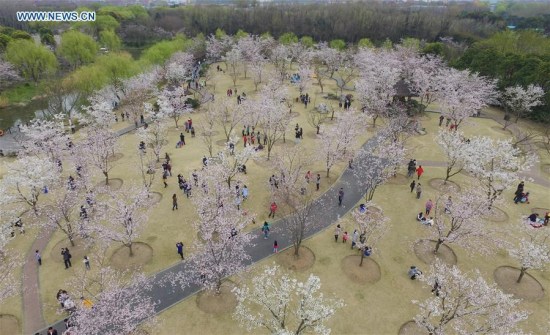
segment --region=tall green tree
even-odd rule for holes
[[[282,44],[287,45],[291,44],[296,43],[299,41],[297,36],[292,32],[288,32],[283,34],[279,37],[279,42]]]
[[[358,43],[358,47],[363,47],[372,48],[375,46],[369,38],[361,38]]]
[[[106,30],[99,32],[100,36],[99,40],[101,47],[105,47],[109,49],[109,51],[116,51],[120,49],[121,45],[121,40],[113,30]]]
[[[22,40],[14,40],[8,44],[6,52],[6,59],[10,62],[15,65],[20,72],[22,76],[28,80],[32,80],[36,83],[41,79],[55,72],[58,66],[57,60],[54,54],[49,49],[42,45],[37,44],[33,41],[24,39]]]
[[[78,31],[73,30],[64,33],[61,37],[61,42],[58,51],[59,55],[68,61],[72,68],[76,68],[77,66],[87,64],[93,62],[97,54],[99,48],[96,42],[89,36]]]
[[[334,39],[329,42],[329,46],[334,49],[341,51],[345,50],[346,46],[346,42],[344,40],[340,39]]]

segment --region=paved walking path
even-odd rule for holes
[[[311,216],[308,221],[319,223],[305,231],[305,238],[310,237],[328,227],[349,211],[363,198],[364,190],[360,188],[353,170],[347,168],[334,185],[314,202]],[[156,306],[156,312],[159,313],[188,297],[198,292],[201,288],[196,285],[189,286],[184,289],[174,289],[165,284],[167,277],[173,277],[178,271],[187,271],[189,264],[184,261],[152,276],[153,289],[147,294],[160,303]],[[272,242],[277,240],[281,250],[292,246],[291,236],[287,227],[289,223],[285,220],[279,220],[272,225],[269,239],[265,240],[260,229],[261,223],[257,224],[259,228],[251,232],[253,239],[247,250],[251,256],[250,265],[264,259],[272,254]],[[373,147],[380,139],[376,136],[367,141],[363,147],[368,149]],[[343,186],[345,194],[342,206],[338,206],[338,191]],[[61,320],[53,325],[58,331],[66,328]],[[180,257],[174,251],[174,258]],[[46,327],[40,333],[45,335]]]

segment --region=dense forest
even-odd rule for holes
[[[240,29],[253,34],[268,32],[276,38],[282,34],[291,31],[300,36],[307,35],[318,41],[326,41],[339,38],[354,44],[362,38],[368,38],[376,42],[381,42],[387,39],[397,42],[404,37],[412,37],[429,41],[434,41],[443,36],[450,36],[457,39],[474,41],[491,35],[505,26],[505,20],[478,14],[488,12],[488,6],[470,3],[442,5],[395,3],[383,3],[371,1],[362,3],[310,4],[297,4],[254,6],[217,6],[213,5],[169,7],[154,7],[146,11],[143,7],[135,6],[122,7],[91,5],[86,9],[96,10],[98,14],[96,26],[105,23],[113,18],[118,22],[117,31],[126,44],[136,46],[146,45],[167,37],[167,34],[184,33],[189,36],[214,33],[218,27],[230,34],[234,34]],[[31,30],[37,27],[15,21],[15,11],[22,9],[14,4],[0,7],[0,24],[24,30]],[[74,9],[68,2],[63,9]],[[83,6],[75,10],[85,10]]]

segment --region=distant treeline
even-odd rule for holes
[[[271,6],[244,7],[222,6],[186,6],[174,8],[154,8],[149,11],[153,25],[167,31],[183,31],[189,35],[213,33],[218,27],[233,35],[240,29],[253,34],[270,33],[276,38],[285,32],[292,32],[299,36],[310,36],[317,41],[327,41],[335,39],[341,39],[354,44],[362,38],[368,38],[373,41],[380,42],[389,39],[395,42],[405,37],[411,37],[433,42],[444,36],[450,36],[460,40],[468,40],[472,41],[489,36],[505,26],[504,20],[495,20],[482,16],[467,17],[464,13],[486,12],[489,8],[470,4],[430,5],[417,5],[393,3],[363,2],[365,3],[298,5],[294,4]]]
[[[470,3],[456,3],[443,5],[377,2],[367,2],[324,4],[286,4],[255,6],[227,6],[205,5],[171,7],[155,7],[147,10],[139,6],[118,7],[110,5],[90,4],[75,8],[72,3],[54,7],[44,7],[41,3],[7,4],[0,9],[0,24],[28,31],[36,30],[37,25],[16,21],[15,12],[19,10],[97,10],[98,17],[94,26],[98,26],[113,18],[119,23],[115,30],[125,45],[141,47],[182,32],[189,36],[194,36],[199,33],[207,35],[220,28],[230,34],[234,34],[240,29],[253,34],[259,34],[268,32],[276,38],[287,32],[292,32],[299,36],[310,36],[317,41],[328,41],[339,38],[354,44],[364,37],[381,44],[386,38],[396,42],[405,37],[411,37],[429,41],[436,41],[440,37],[449,36],[461,41],[475,41],[481,38],[485,38],[500,30],[506,25],[503,19],[488,15],[489,11],[487,5]],[[66,23],[49,23],[48,28],[65,30],[70,26]]]
[[[501,89],[510,86],[521,85],[525,87],[531,84],[539,84],[545,91],[545,104],[534,109],[533,118],[550,123],[550,39],[534,31],[524,30],[526,31],[506,31],[500,32],[485,40],[477,42],[468,48],[461,57],[451,63],[458,68],[467,68],[480,74],[498,79],[498,84]]]

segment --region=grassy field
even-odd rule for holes
[[[391,220],[389,232],[378,245],[372,258],[380,266],[381,280],[371,284],[357,284],[343,274],[342,261],[346,256],[356,254],[348,244],[334,243],[332,226],[304,242],[315,253],[315,263],[311,269],[295,274],[304,280],[311,272],[321,277],[323,293],[343,298],[347,306],[328,322],[334,334],[396,334],[400,326],[415,315],[416,309],[410,300],[419,300],[430,296],[430,291],[418,282],[409,280],[406,274],[410,265],[427,268],[413,253],[413,244],[419,239],[428,237],[430,228],[420,225],[414,218],[428,198],[435,199],[440,192],[428,186],[428,180],[435,178],[444,178],[444,168],[426,165],[421,181],[425,186],[422,199],[418,200],[409,191],[408,182],[402,184],[390,183],[377,189],[374,200]],[[197,218],[192,203],[181,194],[175,176],[180,173],[187,177],[202,165],[201,159],[208,151],[199,136],[193,138],[186,133],[186,147],[175,148],[184,120],[178,130],[170,120],[169,140],[164,150],[172,157],[173,177],[168,179],[168,187],[164,188],[158,173],[152,191],[162,194],[162,200],[150,211],[149,222],[139,240],[153,248],[153,258],[142,267],[146,273],[151,274],[177,263],[179,259],[174,243],[181,241],[188,246],[198,236],[191,223]],[[197,306],[196,297],[193,296],[160,314],[161,325],[155,332],[159,334],[189,333],[218,334],[242,334],[244,330],[240,329],[229,313],[215,315],[202,312]],[[80,250],[79,245],[73,250],[73,268],[65,271],[59,249],[62,245],[71,248],[63,234],[56,232],[42,254],[45,264],[40,271],[39,283],[44,316],[46,322],[53,322],[64,316],[57,314],[56,292],[74,275],[74,269],[85,267],[80,256],[90,251]],[[263,151],[258,158],[247,163],[246,184],[250,191],[249,200],[242,205],[250,212],[256,214],[260,223],[267,218],[270,199],[268,182],[273,170]],[[438,114],[428,113],[419,120],[428,133],[423,136],[413,136],[408,140],[409,156],[423,162],[445,160],[435,139],[438,129]],[[320,142],[313,127],[307,123],[307,112],[302,104],[296,103],[291,110],[300,114],[290,122],[286,143],[276,144],[276,149],[300,145],[304,152],[315,154]],[[137,166],[137,149],[139,141],[134,132],[120,137],[118,152],[123,155],[110,172],[110,178],[122,179],[125,186],[142,181]],[[514,205],[511,201],[513,190],[507,190],[499,207],[507,213],[509,219],[504,223],[487,222],[511,229],[519,224],[519,217],[530,214],[533,207],[548,208],[548,189],[528,182],[526,188],[531,194],[531,205]],[[451,246],[458,258],[458,265],[464,270],[479,268],[486,280],[493,282],[492,273],[497,266],[517,264],[502,250],[490,257],[472,256],[457,246]],[[501,126],[491,119],[473,118],[461,128],[467,137],[481,135],[499,139],[509,138],[512,134],[500,130]],[[547,296],[536,302],[523,302],[521,307],[533,312],[523,329],[538,333],[550,310]],[[342,162],[331,169],[331,178],[325,178],[323,160],[315,159],[309,167],[312,172],[320,172],[322,177],[320,194],[335,182],[346,166],[346,162]],[[226,90],[233,86],[229,76],[218,73],[209,82],[217,100],[224,98]],[[9,245],[24,255],[30,247],[36,233],[30,229],[25,236],[18,237]],[[0,306],[0,314],[12,314],[22,319],[21,297],[15,297]],[[309,89],[312,102],[308,107],[308,111],[321,102],[332,103],[324,99],[318,86],[314,85]],[[254,95],[254,87],[251,79],[240,78],[237,84],[239,94],[245,91],[248,96]],[[279,261],[280,255],[275,255],[253,266],[245,277],[245,281],[263,266]],[[530,271],[546,290],[550,285],[550,274],[538,271]],[[300,144],[294,144],[293,128],[297,122],[304,130],[304,138]],[[467,175],[459,174],[451,179],[463,187],[474,182]],[[218,126],[214,148],[215,152],[223,149],[223,130]],[[201,125],[203,110],[209,103],[190,116],[198,129]],[[354,231],[349,215],[341,219],[343,230]],[[171,197],[175,192],[179,198],[179,211],[171,211]],[[335,83],[330,80],[325,80],[325,93],[337,91]],[[374,134],[371,127],[360,137],[358,147]],[[550,164],[548,153],[540,149],[541,163]],[[113,128],[119,129],[129,124],[120,120]],[[295,87],[290,87],[292,98],[299,95]],[[121,245],[113,245],[108,251],[109,256]],[[103,178],[96,175],[95,183],[102,183]],[[437,106],[430,106],[429,110],[437,110]],[[266,248],[271,248],[271,242],[266,242]],[[549,181],[550,173],[543,174]],[[248,229],[256,228],[251,222]],[[530,126],[522,122],[521,127]],[[0,176],[5,171],[0,168]]]

